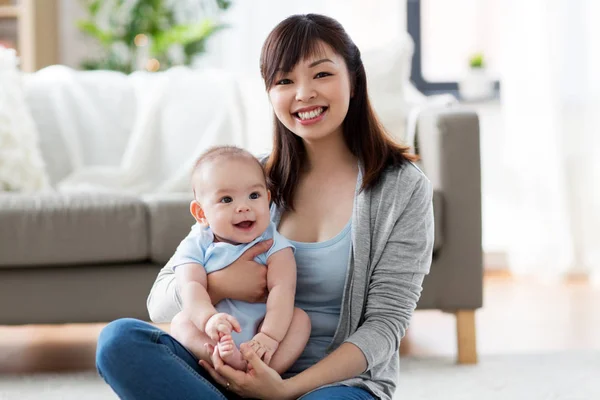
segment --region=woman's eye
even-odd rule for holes
[[[277,80],[276,85],[287,85],[291,83],[292,81],[289,79],[282,79],[278,81]]]
[[[261,196],[260,195],[258,192],[254,192],[250,194],[249,198],[253,200],[257,199]]]
[[[329,76],[331,76],[331,74],[327,72],[321,72],[317,74],[316,73],[315,78],[321,78]]]
[[[232,202],[232,198],[228,196],[224,196],[226,197],[221,198],[220,202],[223,203],[230,203]]]

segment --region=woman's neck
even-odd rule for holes
[[[337,170],[356,169],[358,161],[357,157],[353,155],[343,139],[343,135],[341,134],[332,134],[316,142],[304,142],[307,158],[307,164],[305,167],[305,173],[311,175],[319,175],[323,173],[328,174]]]

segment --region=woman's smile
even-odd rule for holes
[[[292,114],[299,123],[303,125],[311,125],[319,122],[324,119],[328,107],[320,106],[314,107],[307,107],[300,110]]]

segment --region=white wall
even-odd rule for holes
[[[395,32],[403,32],[406,28],[406,0],[372,0],[367,3],[363,0],[307,0],[303,1],[287,0],[277,2],[277,7],[273,7],[273,1],[250,0],[234,0],[234,4],[224,18],[232,25],[231,29],[224,31],[209,44],[209,49],[215,53],[222,49],[224,43],[227,51],[212,58],[224,66],[240,65],[241,60],[258,68],[258,57],[263,40],[276,23],[290,14],[314,12],[326,14],[338,19],[342,23],[361,49],[375,47],[378,42],[385,42],[387,36]],[[60,62],[65,65],[77,68],[82,60],[95,54],[98,48],[93,41],[85,37],[76,26],[76,21],[84,17],[86,13],[78,0],[60,0],[59,8]]]
[[[88,57],[93,57],[99,47],[94,42],[83,35],[76,26],[77,21],[85,17],[85,12],[81,5],[79,0],[59,0],[59,57],[60,63],[74,68],[78,68],[81,61]]]
[[[225,15],[225,22],[231,25],[231,28],[223,31],[209,43],[209,52],[214,64],[227,68],[238,74],[258,75],[258,62],[262,45],[269,32],[282,20],[291,14],[318,13],[328,15],[338,20],[344,27],[361,51],[383,45],[406,30],[406,0],[371,0],[367,3],[363,0],[326,0],[280,1],[275,8],[271,0],[242,1],[238,0]],[[219,50],[228,49],[224,52]]]

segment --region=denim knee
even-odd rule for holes
[[[151,333],[154,328],[149,324],[143,321],[131,318],[122,318],[112,322],[103,328],[98,338],[96,353],[96,365],[98,370],[101,374],[113,365],[118,365],[128,357],[128,353],[134,350],[136,343],[142,343],[151,340]]]

